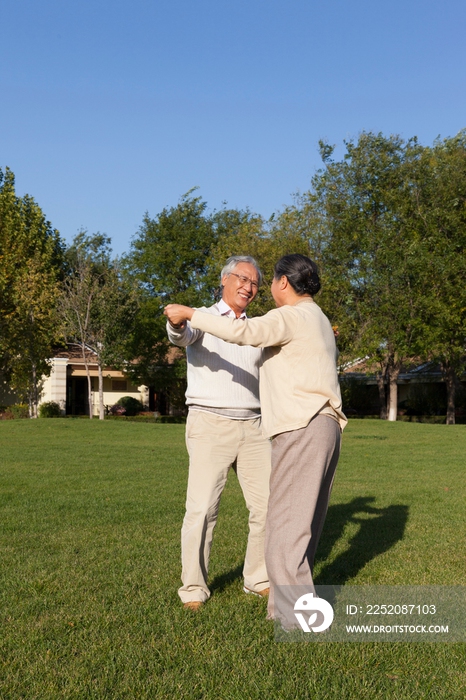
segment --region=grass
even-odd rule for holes
[[[246,512],[236,478],[231,474],[224,494],[213,546],[210,576],[213,597],[199,614],[184,612],[177,596],[180,566],[179,534],[184,508],[187,467],[183,425],[169,425],[44,419],[0,422],[0,696],[1,700],[108,699],[264,700],[371,698],[462,699],[466,696],[466,644],[392,644],[382,643],[284,644],[275,642],[272,623],[265,621],[265,601],[241,593],[241,571],[247,533]],[[368,421],[351,421],[344,435],[343,451],[316,567],[316,583],[457,584],[464,583],[465,523],[464,519],[466,427]]]

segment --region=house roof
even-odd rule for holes
[[[67,374],[78,377],[87,375],[85,366],[87,362],[89,369],[90,376],[97,376],[98,372],[98,366],[97,357],[95,351],[88,346],[85,347],[84,358],[81,346],[75,343],[69,343],[67,347],[57,348],[54,353],[54,358],[64,359],[68,360],[67,365]],[[123,372],[114,368],[105,366],[102,370],[104,376],[110,378],[121,379],[126,378]]]
[[[402,364],[397,383],[420,382],[428,381],[433,382],[443,381],[443,375],[439,362],[423,361],[418,357],[414,357],[408,362]],[[378,369],[378,363],[372,358],[368,356],[362,358],[357,358],[340,366],[339,369],[341,375],[361,379],[365,378],[370,383],[375,383]]]
[[[65,347],[55,348],[53,356],[56,358],[65,358],[74,363],[84,364],[83,352],[81,346],[75,343],[70,343]],[[85,356],[88,363],[97,364],[95,351],[86,345],[85,350]]]

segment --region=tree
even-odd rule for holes
[[[60,306],[64,335],[79,344],[86,369],[88,385],[89,417],[93,415],[91,380],[89,368],[89,351],[93,352],[97,360],[99,385],[99,418],[103,420],[105,413],[103,398],[103,366],[108,365],[121,366],[125,365],[128,341],[137,307],[135,290],[123,277],[117,260],[111,261],[110,237],[100,234],[89,235],[85,232],[80,232],[74,239],[66,254],[70,272],[64,280]]]
[[[321,143],[321,153],[325,167],[313,178],[313,189],[307,198],[320,218],[323,237],[321,252],[326,279],[326,303],[334,308],[346,350],[354,356],[366,356],[376,361],[378,383],[381,396],[381,418],[388,406],[388,420],[396,420],[397,406],[397,380],[402,364],[426,349],[420,328],[425,305],[422,288],[425,247],[420,236],[414,210],[413,189],[419,175],[419,164],[423,151],[415,139],[404,141],[397,136],[385,137],[380,134],[362,133],[357,142],[346,141],[346,154],[341,162],[332,161],[332,147]],[[388,385],[388,401],[385,395],[385,380]]]
[[[424,150],[422,161],[422,176],[415,191],[416,203],[416,215],[420,225],[428,263],[422,270],[424,278],[424,293],[426,301],[422,332],[426,342],[427,358],[440,363],[447,390],[447,424],[455,423],[455,394],[460,374],[464,371],[466,350],[466,288],[465,271],[466,233],[466,131],[462,131],[455,137],[436,141],[433,147]]]
[[[18,273],[11,293],[14,309],[9,318],[9,332],[10,354],[9,366],[10,374],[10,383],[13,389],[27,398],[30,417],[37,418],[38,408],[44,377],[50,374],[50,357],[53,343],[58,339],[56,306],[59,286],[54,271],[44,269],[39,257],[35,257],[25,262],[23,269]]]
[[[219,273],[228,257],[234,255],[250,255],[256,259],[264,277],[264,283],[255,299],[248,308],[248,315],[252,316],[266,313],[275,306],[270,290],[270,285],[273,278],[275,263],[284,255],[291,253],[300,253],[310,256],[318,262],[318,245],[312,212],[301,204],[297,197],[296,204],[287,208],[281,213],[266,221],[260,216],[247,211],[223,210],[214,215],[214,222],[222,222],[226,219],[229,225],[222,227],[222,235],[218,236],[217,243],[212,249],[209,261],[209,270],[218,283]]]
[[[270,274],[270,265],[268,264],[270,241],[268,226],[261,216],[245,211],[224,209],[214,215],[214,222],[219,232],[216,243],[212,248],[208,261],[209,287],[218,289],[217,297],[221,294],[220,285],[220,273],[228,258],[234,255],[249,255],[256,260],[264,276],[264,280],[268,281]],[[267,312],[271,306],[271,296],[266,283],[260,289],[255,299],[248,308],[248,315],[252,316]]]
[[[49,374],[51,368],[48,360],[51,356],[54,343],[58,340],[57,307],[59,292],[58,280],[63,274],[63,244],[57,231],[52,228],[40,208],[30,196],[16,197],[13,173],[7,168],[4,176],[0,170],[0,355],[1,369],[15,391],[28,400],[30,417],[36,417],[43,376]]]
[[[133,361],[127,369],[134,379],[167,391],[172,382],[176,383],[185,373],[182,360],[175,360],[173,365],[168,365],[167,358],[170,346],[166,335],[163,308],[169,301],[199,306],[207,302],[213,293],[207,277],[209,255],[218,238],[219,229],[214,223],[211,216],[206,213],[207,204],[191,190],[183,196],[177,206],[163,209],[154,219],[146,213],[138,233],[132,243],[130,252],[123,260],[125,272],[137,284],[140,303],[129,353]]]
[[[166,208],[152,220],[146,212],[138,234],[131,244],[131,251],[126,260],[129,268],[150,296],[159,298],[163,301],[169,300],[184,301],[193,300],[200,304],[205,298],[204,279],[209,252],[216,239],[216,232],[211,219],[206,213],[207,204],[198,197],[194,197],[192,189],[181,198],[180,202],[176,207]]]
[[[455,387],[464,364],[466,299],[464,277],[466,222],[466,132],[461,132],[455,138],[436,142],[432,148],[420,146],[415,138],[405,141],[395,136],[385,137],[380,134],[363,133],[356,142],[347,141],[345,158],[338,162],[333,161],[333,147],[320,143],[324,168],[313,177],[312,190],[302,198],[302,211],[309,209],[316,220],[318,246],[324,281],[321,303],[339,327],[343,358],[365,357],[375,367],[379,389],[382,417],[396,420],[397,382],[401,366],[415,359],[439,361],[448,391],[447,423],[454,422]]]

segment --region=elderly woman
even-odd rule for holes
[[[343,413],[336,364],[337,355],[334,335],[330,322],[312,298],[321,289],[316,264],[307,257],[299,254],[285,255],[276,263],[271,290],[277,308],[263,316],[247,320],[216,317],[181,305],[168,305],[164,312],[172,322],[177,324],[189,318],[192,327],[214,335],[228,342],[265,348],[263,363],[260,372],[260,395],[264,434],[272,439],[272,469],[266,531],[266,564],[271,585],[268,612],[268,618],[281,618],[280,610],[274,608],[274,587],[293,586],[313,588],[312,570],[317,546],[323,527],[340,450],[341,432],[347,422]]]

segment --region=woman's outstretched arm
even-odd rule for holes
[[[191,320],[192,316],[194,312],[194,309],[190,307],[178,304],[168,304],[164,309],[164,314],[175,328],[187,320]]]

